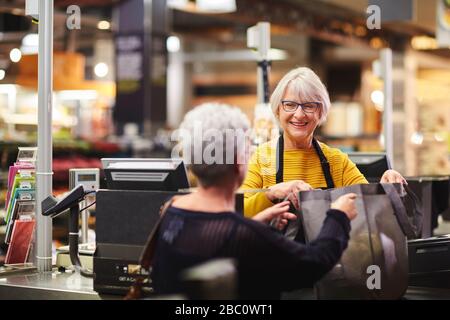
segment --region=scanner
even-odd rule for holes
[[[93,277],[93,272],[82,267],[78,252],[79,232],[78,234],[79,226],[79,215],[80,211],[79,206],[79,202],[83,200],[86,194],[82,185],[79,185],[71,190],[64,198],[57,202],[56,197],[50,196],[42,201],[42,215],[53,218],[65,212],[69,209],[70,211],[69,226],[69,252],[71,261],[76,270],[82,275],[88,277]]]

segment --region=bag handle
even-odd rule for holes
[[[155,250],[157,237],[159,233],[160,226],[164,216],[168,209],[176,199],[181,196],[174,196],[163,204],[160,208],[159,218],[151,232],[147,240],[140,258],[139,261],[141,269],[149,269],[152,263]],[[138,299],[142,297],[142,288],[147,279],[148,278],[140,274],[136,279],[136,280],[130,288],[127,294],[124,298],[124,300],[133,300]]]
[[[417,231],[413,224],[409,221],[406,209],[397,191],[393,185],[389,183],[380,183],[387,196],[388,196],[393,207],[395,215],[403,232],[408,239],[415,238],[418,236]]]
[[[418,238],[421,234],[423,221],[422,202],[420,199],[412,190],[408,185],[403,185],[404,188],[408,196],[411,197],[414,207],[413,219],[415,220],[415,225],[414,227],[416,231],[416,235]]]

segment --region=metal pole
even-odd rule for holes
[[[53,52],[53,0],[39,0],[39,43],[38,66],[38,140],[37,169],[36,176],[37,180],[36,193],[36,232],[35,236],[36,252],[36,264],[39,272],[46,272],[52,270],[52,227],[51,218],[42,215],[41,202],[52,193],[52,100]]]
[[[392,51],[389,47],[381,50],[381,65],[383,78],[384,104],[383,120],[384,134],[384,141],[386,153],[389,160],[392,168],[394,168],[394,164],[393,139],[393,119],[392,115],[393,111],[393,87],[392,70],[393,66],[392,61]]]
[[[82,211],[81,216],[81,223],[82,221],[81,228],[81,243],[88,243],[88,228],[89,212],[87,208],[86,210]],[[88,201],[84,200],[79,203],[80,209],[86,208],[87,202]]]
[[[266,104],[269,102],[268,73],[270,68],[268,64],[268,56],[271,44],[270,41],[270,22],[260,22],[257,24],[258,30],[258,44],[259,42],[258,51],[258,57],[257,80],[257,95],[259,104]]]

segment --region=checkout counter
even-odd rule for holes
[[[116,184],[111,190],[102,189],[97,192],[96,199],[96,249],[93,258],[94,278],[85,277],[76,272],[71,271],[61,272],[56,269],[52,272],[39,275],[34,268],[19,270],[0,270],[0,299],[75,299],[79,300],[122,299],[137,274],[142,271],[138,269],[138,261],[147,237],[157,220],[161,204],[173,195],[189,191],[154,191],[132,190],[116,190]],[[432,299],[450,299],[450,287],[442,288],[419,286],[409,286],[403,299],[413,300]],[[424,202],[424,210],[429,206],[427,195],[432,198],[432,187],[435,180],[443,184],[444,178],[430,179],[417,180],[417,187],[422,189],[421,197]],[[316,299],[312,290],[305,289],[292,294],[287,294],[284,299]],[[243,212],[243,194],[236,194],[236,211]],[[430,219],[432,213],[431,208],[425,219]],[[424,229],[426,235],[430,230]],[[450,181],[447,176],[447,186]],[[110,171],[110,178],[114,176]]]
[[[71,271],[61,272],[55,268],[53,272],[46,274],[38,274],[34,268],[0,272],[0,299],[94,299],[121,299],[128,290],[138,272],[138,261],[148,236],[158,218],[160,206],[173,195],[180,194],[187,192],[153,191],[127,190],[98,190],[96,197],[96,248],[93,258],[94,278],[85,277],[76,272]],[[243,194],[236,194],[236,211],[243,213]]]

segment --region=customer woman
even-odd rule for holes
[[[333,203],[317,239],[306,246],[287,239],[271,229],[267,224],[270,220],[280,220],[280,228],[286,224],[288,219],[295,219],[295,215],[288,213],[289,203],[285,201],[255,215],[252,220],[245,218],[234,212],[235,204],[235,192],[242,183],[247,169],[246,140],[233,136],[230,140],[230,133],[241,133],[249,128],[249,121],[239,109],[217,104],[204,104],[189,112],[181,125],[180,132],[185,142],[184,155],[199,183],[198,191],[175,199],[165,213],[156,243],[151,275],[156,293],[162,294],[179,293],[183,291],[179,274],[185,269],[214,258],[233,258],[237,260],[239,298],[253,299],[272,298],[279,298],[282,291],[310,286],[324,275],[336,264],[347,245],[350,228],[350,220],[356,217],[355,194],[344,195]]]
[[[299,191],[317,188],[330,188],[347,186],[355,184],[368,183],[356,166],[343,152],[318,141],[314,138],[314,132],[317,127],[325,122],[330,106],[330,99],[326,88],[319,78],[310,68],[302,67],[292,70],[281,79],[273,93],[270,102],[272,110],[284,133],[279,138],[258,146],[250,161],[248,173],[242,187],[243,191],[265,189],[265,192],[245,193],[244,210],[246,217],[252,217],[257,213],[273,205],[275,200],[288,198],[294,205],[298,205],[297,196]],[[383,175],[380,182],[387,183],[406,183],[405,179],[397,172],[393,170],[387,170]]]

